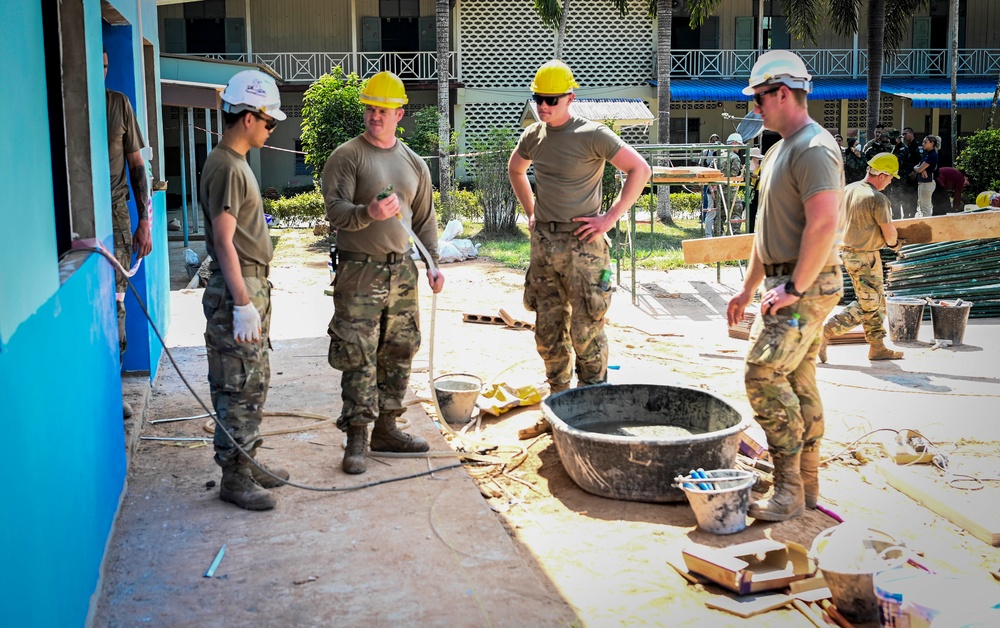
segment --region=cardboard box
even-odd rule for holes
[[[816,565],[808,556],[805,547],[793,542],[783,543],[767,539],[754,541],[721,548],[712,548],[696,545],[683,549],[684,563],[690,571],[700,574],[736,593],[744,595],[757,592],[784,588],[792,582],[809,577],[816,572]]]

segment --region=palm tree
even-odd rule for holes
[[[436,30],[438,130],[439,190],[442,204],[446,215],[450,215],[452,199],[452,181],[449,148],[451,143],[450,138],[449,58],[450,54],[450,0],[436,0]]]
[[[557,31],[557,39],[554,52],[554,59],[561,59],[566,35],[566,25],[569,12],[570,0],[562,0],[561,4],[558,0],[535,0],[535,9],[545,26]]]
[[[959,15],[959,0],[951,0],[950,14],[951,66],[951,88],[952,92],[951,107],[951,158],[953,165],[958,157],[958,134],[957,89],[958,63],[958,37]]]

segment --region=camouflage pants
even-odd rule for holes
[[[842,255],[844,266],[851,278],[856,298],[838,314],[826,322],[824,329],[830,337],[842,335],[860,323],[863,327],[866,341],[870,343],[885,338],[886,332],[883,323],[886,313],[886,304],[884,296],[884,283],[882,262],[879,251],[854,251],[845,249]]]
[[[132,234],[129,211],[127,200],[122,200],[113,204],[112,211],[114,250],[115,257],[125,270],[129,270],[132,262]],[[119,340],[120,358],[124,353],[127,347],[125,320],[126,316],[124,301],[128,285],[126,278],[120,273],[116,273],[116,303],[119,333]]]
[[[270,372],[269,357],[270,285],[266,278],[244,277],[245,286],[251,302],[261,315],[261,338],[258,342],[238,343],[233,337],[233,299],[220,272],[214,272],[209,281],[203,297],[203,307],[206,319],[205,336],[209,371],[208,376],[213,406],[217,415],[216,422],[227,429],[244,449],[251,447],[257,439],[269,386]],[[221,429],[216,429],[214,437],[216,461],[220,466],[235,459],[239,453]]]
[[[822,273],[799,301],[772,314],[757,315],[749,336],[750,347],[745,364],[745,383],[749,401],[757,421],[765,431],[770,452],[779,455],[794,455],[802,450],[815,448],[824,431],[823,409],[816,381],[816,360],[820,345],[820,334],[825,320],[843,294],[843,280],[838,266],[835,271]],[[777,275],[765,278],[765,287],[769,289],[788,281],[791,275]],[[795,314],[799,315],[797,326],[793,324]]]
[[[346,431],[349,425],[366,424],[376,419],[380,413],[401,414],[409,379],[412,360],[420,345],[419,316],[416,266],[408,257],[394,264],[342,261],[335,278],[334,299],[335,312],[328,329],[330,337],[328,361],[333,368],[342,371],[342,410],[337,423],[340,429]]]
[[[536,312],[535,342],[538,353],[544,362],[547,380],[554,389],[564,389],[569,385],[572,375],[570,360],[571,352],[575,352],[575,368],[579,386],[605,382],[607,374],[608,344],[604,329],[604,316],[610,304],[610,291],[601,291],[599,285],[601,272],[610,267],[609,247],[605,238],[592,243],[583,242],[571,233],[555,233],[532,230],[530,260],[525,280],[524,305],[530,311]]]

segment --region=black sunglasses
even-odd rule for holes
[[[763,103],[763,98],[764,96],[775,92],[781,89],[784,85],[780,84],[772,88],[755,94],[751,97],[756,105],[756,106],[761,107]]]
[[[555,96],[545,96],[537,94],[533,94],[532,97],[536,104],[545,104],[551,107],[553,107],[557,105],[560,99],[568,95],[569,94],[563,94]]]
[[[261,121],[265,122],[265,128],[270,131],[274,129],[278,125],[278,120],[274,118],[266,118],[262,116],[259,112],[255,112],[251,111],[250,113],[256,118]]]

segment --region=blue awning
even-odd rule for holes
[[[950,78],[883,78],[882,92],[910,99],[914,108],[950,108],[951,92]],[[742,92],[746,79],[675,79],[670,82],[671,100],[739,102],[750,100]],[[819,78],[814,83],[814,88],[808,97],[812,100],[867,100],[867,79],[833,78]],[[986,108],[990,106],[996,85],[992,79],[960,79],[958,85],[958,108]],[[656,87],[655,80],[649,83]]]
[[[740,102],[751,99],[741,92],[747,83],[745,79],[675,79],[670,82],[671,100]],[[808,98],[817,100],[866,99],[867,90],[865,79],[830,78],[817,81],[814,85],[814,89]],[[654,80],[649,83],[654,86],[658,83]]]
[[[882,91],[912,100],[911,106],[915,108],[951,108],[951,80],[946,78],[925,79],[883,79]],[[957,108],[990,108],[997,84],[994,79],[959,79],[957,86]]]

